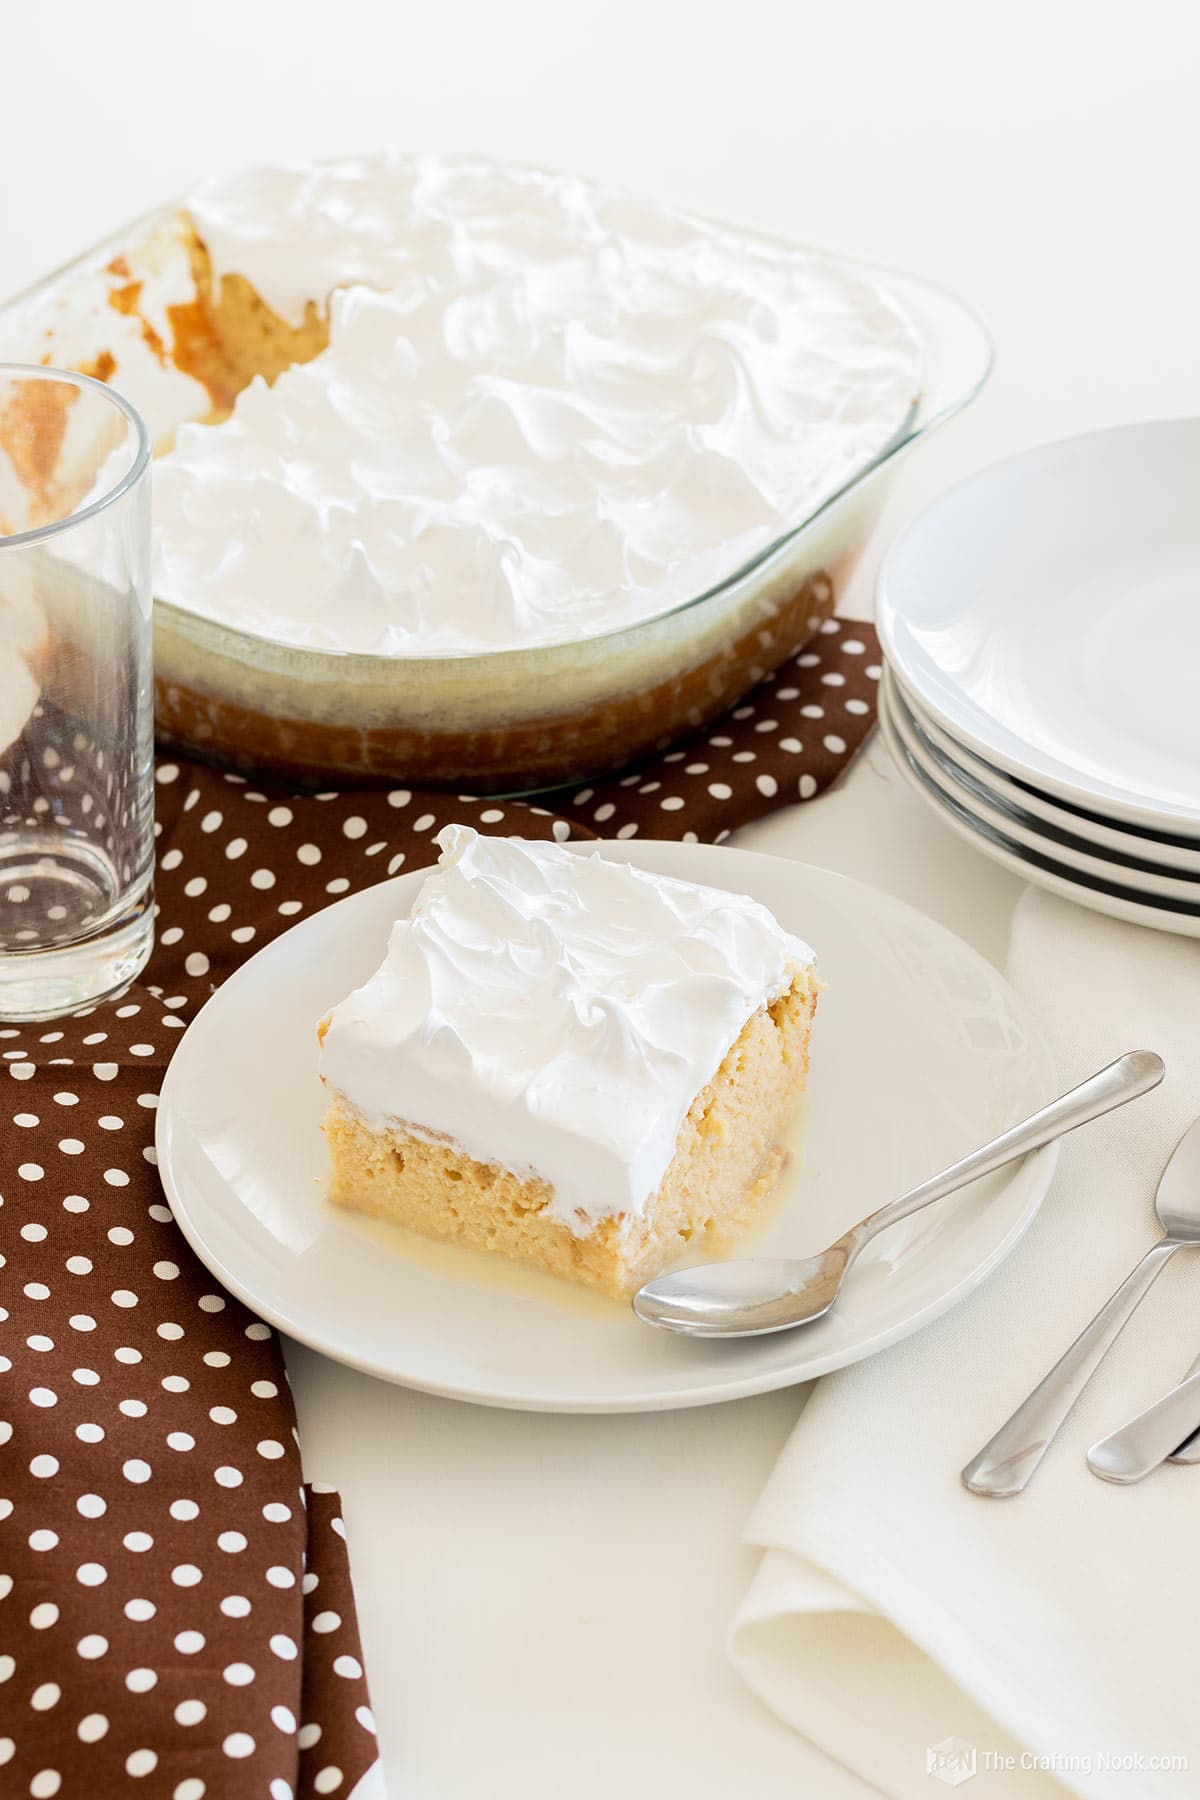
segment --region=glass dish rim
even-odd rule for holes
[[[99,516],[130,492],[149,470],[152,460],[152,448],[148,430],[139,412],[119,390],[83,372],[60,369],[52,365],[37,365],[0,361],[0,381],[33,379],[64,383],[82,390],[95,390],[123,413],[134,430],[138,447],[131,466],[111,489],[87,505],[45,525],[10,534],[0,534],[0,553],[47,541]]]

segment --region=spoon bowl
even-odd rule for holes
[[[690,1268],[658,1278],[633,1297],[633,1311],[645,1322],[697,1337],[759,1336],[815,1320],[832,1308],[850,1259],[841,1241],[812,1258],[793,1261],[765,1258],[737,1260]]]
[[[1128,1052],[1073,1089],[911,1191],[867,1216],[824,1251],[805,1259],[744,1259],[693,1267],[658,1277],[633,1295],[633,1312],[645,1323],[688,1336],[718,1338],[759,1336],[807,1324],[827,1313],[835,1303],[847,1273],[864,1245],[882,1230],[948,1194],[1157,1086],[1164,1074],[1163,1060],[1151,1051]]]

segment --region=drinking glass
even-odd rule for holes
[[[82,1007],[117,991],[137,974],[149,955],[153,934],[153,731],[149,557],[150,445],[144,423],[120,394],[87,375],[0,363],[0,1017],[34,1021]]]

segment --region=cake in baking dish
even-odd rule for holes
[[[116,382],[144,412],[160,452],[154,488],[155,597],[289,644],[357,652],[494,650],[585,637],[633,623],[707,591],[799,522],[885,447],[910,413],[918,385],[919,346],[907,317],[853,266],[808,248],[774,242],[567,176],[462,157],[378,155],[324,165],[244,171],[200,184],[178,209],[45,313],[44,355],[52,362],[84,361]]]
[[[693,1247],[720,1253],[758,1215],[786,1159],[781,1139],[805,1081],[818,984],[813,953],[755,901],[556,845],[489,837],[453,825],[440,833],[441,862],[425,881],[408,917],[395,923],[384,962],[318,1028],[334,1204],[389,1219],[430,1237],[497,1254],[615,1296],[627,1295]]]
[[[826,505],[888,453],[902,434],[920,387],[921,343],[902,309],[856,265],[561,175],[469,158],[380,154],[315,166],[251,170],[216,178],[0,316],[0,356],[85,369],[114,381],[145,416],[157,448],[152,528],[159,733],[191,750],[299,780],[404,778],[478,792],[518,791],[595,773],[696,729],[809,640],[828,616],[870,526],[866,504],[826,517]]]

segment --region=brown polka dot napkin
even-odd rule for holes
[[[51,1800],[134,1794],[180,1800],[297,1800],[351,1794],[378,1757],[336,1494],[304,1485],[281,1348],[273,1332],[215,1284],[177,1232],[154,1170],[153,1119],[160,1082],[179,1034],[214,988],[253,950],[338,896],[435,858],[434,832],[450,820],[538,837],[645,836],[721,843],[736,826],[828,787],[859,748],[873,724],[879,648],[871,628],[833,619],[814,643],[693,740],[629,773],[545,797],[544,806],[392,790],[303,796],[176,760],[158,765],[158,941],[144,979],[119,999],[48,1025],[0,1027],[0,1413],[0,1794]]]

